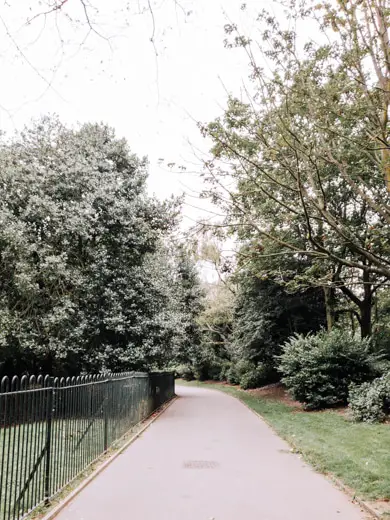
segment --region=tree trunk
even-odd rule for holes
[[[352,312],[350,312],[351,325],[353,337],[355,334],[355,328],[354,313]]]
[[[363,338],[371,336],[372,328],[371,324],[372,320],[372,302],[370,298],[370,301],[366,301],[362,302],[360,309],[360,315],[361,319],[360,321],[361,333],[361,337]]]
[[[372,290],[372,286],[370,282],[370,276],[368,272],[363,272],[363,279],[364,297],[359,306],[360,310],[360,315],[361,337],[363,338],[371,336],[372,328],[372,311],[373,301]]]
[[[324,297],[326,313],[327,327],[328,332],[332,331],[333,325],[333,306],[332,289],[326,286],[323,288],[324,292]]]

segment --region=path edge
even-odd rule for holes
[[[320,473],[332,482],[354,502],[356,503],[370,515],[374,518],[379,520],[383,520],[384,516],[374,510],[371,506],[364,501],[358,497],[340,480],[336,477],[328,473]],[[242,403],[245,407],[259,418],[279,437],[289,444],[298,454],[300,451],[294,444],[294,443],[286,439],[283,439],[280,435],[268,421],[267,419],[258,412],[252,408],[239,397],[231,394],[227,392],[226,394]],[[212,388],[213,390],[222,391],[217,388]],[[314,471],[316,471],[314,467],[308,462]]]
[[[147,423],[120,448],[109,458],[105,461],[97,468],[71,492],[56,506],[44,516],[39,519],[42,520],[53,520],[67,505],[103,471],[136,440],[175,402],[180,398],[177,394],[167,402],[150,416]]]

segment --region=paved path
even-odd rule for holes
[[[289,447],[260,419],[237,400],[221,392],[190,387],[178,387],[177,392],[181,397],[137,440],[88,486],[57,516],[57,520],[350,520],[362,520],[366,516],[349,499],[322,476],[316,473],[297,456],[289,452]]]

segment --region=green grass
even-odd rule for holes
[[[298,411],[282,402],[266,398],[262,398],[232,387],[218,384],[213,387],[238,398],[263,417],[279,435],[292,445],[307,461],[319,471],[332,474],[353,490],[359,497],[367,500],[390,499],[390,425],[386,424],[371,425],[362,423],[355,423],[335,411],[313,412]],[[180,381],[180,384],[185,384],[211,387],[209,383],[192,382],[188,383]]]

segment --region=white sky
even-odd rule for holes
[[[199,177],[189,174],[175,175],[158,166],[158,158],[190,167],[195,163],[195,170],[200,167],[190,143],[205,153],[209,146],[200,135],[194,120],[210,121],[222,112],[226,98],[226,90],[238,94],[248,73],[247,59],[241,50],[225,50],[223,25],[230,19],[239,22],[250,32],[254,25],[253,11],[240,11],[240,0],[183,0],[178,7],[173,0],[153,1],[157,57],[150,39],[153,31],[152,15],[147,9],[147,0],[91,0],[89,15],[96,23],[97,30],[110,37],[110,44],[94,33],[90,34],[84,45],[79,46],[87,33],[87,25],[80,0],[68,0],[60,11],[34,19],[28,26],[25,22],[29,18],[48,9],[46,3],[35,0],[12,0],[0,8],[0,61],[1,71],[0,94],[0,127],[7,131],[21,127],[32,118],[48,112],[55,112],[67,123],[90,121],[104,121],[116,128],[118,134],[127,138],[134,152],[150,157],[150,190],[160,197],[182,192],[186,186],[200,190]],[[188,217],[196,218],[197,211],[188,207],[184,211]],[[192,14],[184,17],[181,7]]]
[[[64,122],[71,124],[88,121],[104,121],[114,127],[119,135],[127,138],[133,151],[139,155],[148,155],[150,162],[149,190],[160,198],[185,192],[194,194],[203,188],[198,174],[172,172],[159,165],[159,159],[186,166],[188,170],[200,170],[199,156],[207,152],[210,144],[201,137],[195,121],[209,122],[222,113],[227,97],[226,90],[238,96],[249,71],[247,58],[242,50],[228,50],[224,48],[224,25],[230,21],[238,22],[246,35],[253,35],[257,11],[266,6],[265,1],[247,0],[247,10],[241,11],[241,0],[181,0],[179,5],[173,0],[151,0],[154,20],[155,50],[150,40],[153,33],[153,19],[146,0],[89,0],[88,15],[98,31],[110,38],[109,43],[92,31],[89,35],[82,0],[66,0],[61,9],[46,16],[38,16],[28,24],[27,20],[47,10],[49,5],[59,5],[61,0],[9,0],[0,6],[0,128],[7,132],[20,128],[32,118],[48,113],[57,113]],[[203,201],[187,196],[183,210],[185,226],[191,225],[196,219],[207,214],[191,206],[210,207]]]

